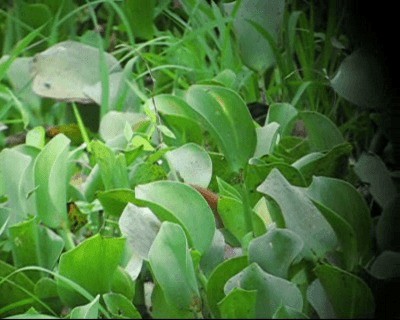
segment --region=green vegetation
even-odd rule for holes
[[[294,0],[178,1],[169,0],[17,1],[0,3],[0,252],[0,317],[7,318],[333,318],[373,317],[382,313],[378,305],[384,286],[399,279],[400,242],[397,233],[399,199],[396,142],[389,135],[385,122],[390,113],[385,109],[390,103],[379,59],[343,31],[346,7],[332,0],[316,5]]]

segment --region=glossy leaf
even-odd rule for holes
[[[283,16],[285,1],[262,1],[246,0],[242,1],[233,23],[235,34],[236,34],[240,52],[244,63],[249,67],[259,72],[263,72],[268,68],[274,65],[276,57],[274,55],[271,45],[257,30],[253,28],[249,21],[256,23],[268,33],[274,41],[277,41],[283,21]],[[225,3],[225,7],[228,12],[232,12],[235,2]]]
[[[338,69],[331,81],[331,85],[337,94],[358,106],[369,108],[379,107],[384,99],[384,85],[383,76],[381,68],[381,63],[371,53],[366,50],[356,50],[344,59]]]
[[[26,138],[26,144],[35,147],[39,149],[43,148],[45,144],[45,139],[46,133],[44,127],[40,126],[39,126],[32,129],[27,133]]]
[[[279,123],[279,132],[283,135],[288,135],[292,129],[293,125],[291,125],[298,114],[297,109],[290,104],[286,103],[272,103],[269,107],[267,116],[266,123],[270,124],[274,122]]]
[[[397,194],[397,190],[395,184],[391,178],[389,170],[386,167],[383,161],[376,155],[363,153],[359,158],[355,165],[354,170],[360,179],[364,182],[369,184],[369,190],[375,201],[383,208],[384,208],[393,200]]]
[[[385,251],[380,254],[372,264],[369,271],[375,278],[382,279],[396,279],[400,278],[400,271],[399,267],[400,263],[400,253],[392,251]]]
[[[329,118],[322,114],[312,111],[303,111],[299,113],[299,116],[304,122],[307,134],[307,138],[309,142],[311,147],[311,151],[322,151],[329,150],[334,147],[345,142],[343,136],[337,127]]]
[[[287,306],[281,306],[275,313],[272,318],[275,319],[308,319],[308,317],[303,313],[297,310]]]
[[[97,197],[106,212],[111,215],[119,217],[128,203],[137,203],[134,191],[130,189],[113,189],[106,191],[102,192],[98,192]]]
[[[165,156],[171,168],[170,175],[183,179],[183,182],[190,184],[194,184],[204,188],[207,188],[211,180],[212,174],[212,162],[210,157],[206,151],[201,147],[193,143],[188,143],[174,150],[167,152]]]
[[[271,154],[272,153],[278,138],[278,132],[279,126],[276,122],[265,125],[264,127],[256,128],[257,139],[257,143],[256,148],[254,155],[255,158],[259,158],[265,155]]]
[[[340,318],[358,318],[365,317],[367,318],[373,316],[375,307],[374,299],[371,290],[363,280],[353,275],[333,266],[327,265],[320,265],[314,270],[323,287],[337,317]]]
[[[246,290],[239,288],[235,288],[224,298],[223,298],[218,304],[220,310],[221,318],[228,319],[255,319],[255,309],[256,305],[257,291],[253,290]]]
[[[9,239],[11,240],[11,244],[13,259],[15,266],[20,267],[32,265],[39,266],[51,270],[57,261],[64,247],[64,243],[63,239],[51,230],[46,227],[39,225],[38,221],[35,217],[29,220],[9,227]]]
[[[152,38],[154,33],[154,28],[153,22],[155,6],[156,1],[152,0],[132,0],[126,2],[122,4],[122,8],[129,22],[129,26],[125,26],[130,29],[135,37],[148,40]]]
[[[104,238],[98,234],[84,241],[75,248],[61,255],[59,266],[59,274],[68,278],[81,286],[93,295],[105,293],[109,292],[111,288],[113,277],[121,260],[125,244],[125,239],[121,238]],[[76,306],[87,302],[85,298],[58,279],[57,282],[59,295],[64,304],[71,306]]]
[[[170,304],[184,310],[189,310],[192,308],[198,308],[199,293],[195,274],[193,264],[185,234],[182,228],[177,224],[166,221],[161,226],[161,228],[152,245],[149,252],[149,260],[155,279],[162,289],[164,293],[166,301]]]
[[[76,307],[70,312],[70,319],[97,319],[99,314],[99,301],[100,295],[97,295],[94,300],[89,303],[88,304]]]
[[[169,181],[158,181],[144,185],[140,185],[135,188],[136,199],[143,200],[146,204],[157,216],[162,221],[169,221],[178,223],[182,226],[191,245],[196,249],[202,253],[210,247],[215,231],[215,222],[213,214],[205,199],[194,189],[189,186],[182,183]],[[187,210],[188,206],[192,208],[196,208],[196,210]]]
[[[214,268],[224,261],[225,247],[225,242],[223,234],[216,228],[212,244],[208,250],[203,254],[200,261],[200,265],[201,269],[207,277],[210,275]]]
[[[114,319],[122,319],[126,318],[133,319],[141,319],[141,316],[131,301],[124,296],[120,294],[116,293],[108,293],[103,295],[104,301],[108,310],[111,314]]]
[[[337,318],[334,311],[331,303],[319,279],[315,279],[310,285],[307,289],[307,299],[318,315],[322,319],[332,319]]]
[[[188,103],[202,119],[206,128],[210,133],[227,159],[232,169],[235,171],[245,167],[249,159],[254,153],[256,146],[256,134],[254,126],[249,110],[244,102],[237,93],[227,88],[216,86],[194,85],[188,89],[185,98]]]
[[[282,229],[272,229],[260,237],[254,239],[250,242],[248,250],[249,258],[250,263],[255,262],[266,272],[275,276],[287,279],[290,265],[299,254],[303,248],[303,242],[299,236],[290,230]]]
[[[246,256],[240,256],[225,261],[217,266],[211,274],[207,283],[206,294],[207,292],[207,298],[211,312],[216,318],[221,317],[219,308],[218,307],[218,303],[225,297],[224,288],[226,282],[233,276],[245,268],[248,264]]]
[[[67,221],[66,203],[67,201],[67,186],[68,152],[70,140],[60,133],[50,141],[40,153],[35,160],[34,171],[35,183],[38,188],[35,192],[36,199],[37,213],[40,219],[48,226],[54,228],[59,227]]]
[[[307,190],[307,193],[313,201],[315,201],[329,208],[346,221],[354,231],[354,235],[356,239],[357,252],[352,252],[348,254],[355,255],[360,258],[368,253],[370,246],[370,237],[372,224],[368,207],[365,201],[358,191],[353,186],[346,182],[341,180],[325,177],[314,177],[313,182]],[[345,245],[344,241],[341,243]]]
[[[125,269],[120,266],[118,266],[116,271],[113,276],[111,286],[111,290],[112,292],[120,294],[131,300],[134,298],[135,294],[135,284],[129,273]]]
[[[306,255],[310,255],[311,251],[318,256],[322,256],[333,249],[336,245],[337,240],[334,232],[331,227],[323,216],[302,191],[297,188],[292,186],[288,182],[278,170],[273,169],[266,179],[257,189],[259,191],[273,198],[279,206],[282,212],[285,222],[286,228],[294,232],[301,237],[305,245]]]
[[[303,299],[300,291],[295,284],[281,278],[276,277],[265,272],[255,263],[253,263],[227,281],[224,290],[226,294],[230,293],[234,288],[241,288],[247,290],[257,290],[256,305],[256,318],[271,318],[278,309],[284,300],[287,306],[289,306],[298,311],[301,311],[303,306]]]
[[[151,246],[154,241],[161,226],[161,223],[156,216],[152,213],[150,209],[138,207],[130,203],[125,208],[119,220],[119,225],[121,232],[127,239],[128,243],[133,251],[135,253],[143,259],[148,260],[148,254]]]

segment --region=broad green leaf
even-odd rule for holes
[[[7,319],[62,319],[62,318],[51,316],[47,314],[39,314],[23,313],[25,314],[20,314],[11,316],[6,318]]]
[[[305,246],[305,255],[310,256],[312,251],[316,256],[321,257],[335,248],[337,241],[335,234],[331,227],[323,216],[303,192],[299,189],[291,185],[278,170],[273,169],[266,180],[256,189],[274,199],[281,209],[285,222],[286,228],[298,234],[303,241]]]
[[[48,226],[52,228],[59,227],[67,221],[66,203],[67,201],[66,197],[67,187],[68,152],[70,140],[60,133],[50,141],[39,154],[36,159],[34,167],[34,177],[37,188],[35,192],[37,213],[40,219]]]
[[[114,319],[127,319],[125,318],[134,319],[141,319],[141,316],[131,301],[124,296],[120,294],[116,293],[108,293],[103,295],[104,301],[108,310],[111,314]]]
[[[135,165],[130,168],[129,177],[129,182],[132,189],[139,185],[149,183],[155,181],[164,180],[168,177],[165,171],[161,166],[156,163],[152,163],[148,161],[140,163]]]
[[[287,306],[281,306],[274,314],[272,318],[275,319],[308,319],[308,317],[303,313],[297,310]]]
[[[396,279],[400,278],[400,267],[399,269],[400,261],[400,253],[392,251],[384,251],[378,256],[369,269],[369,271],[375,278],[380,279]]]
[[[166,302],[183,310],[197,310],[199,301],[199,293],[193,264],[185,234],[182,228],[177,224],[166,221],[161,226],[160,230],[151,247],[149,253],[149,260],[152,271],[157,282],[162,289],[165,296]]]
[[[337,318],[334,311],[331,303],[320,281],[321,280],[316,279],[311,283],[307,289],[307,299],[313,308],[321,319],[332,319]]]
[[[233,198],[239,200],[241,200],[242,197],[239,191],[219,177],[217,176],[216,178],[218,186],[219,194],[220,196],[224,196]]]
[[[299,255],[303,248],[303,242],[297,234],[287,229],[272,229],[260,237],[256,238],[251,241],[248,249],[249,259],[249,263],[255,262],[266,272],[275,276],[288,279],[288,271],[295,258]]]
[[[20,267],[35,265],[51,270],[57,261],[64,247],[64,242],[62,238],[46,227],[39,225],[37,217],[14,225],[9,228],[9,239],[11,240],[11,244],[13,259],[15,266]],[[37,274],[35,274],[35,278],[37,279]]]
[[[222,71],[213,78],[213,81],[215,81],[226,87],[233,89],[235,89],[235,82],[237,81],[237,77],[235,73],[231,70],[230,69],[226,69]]]
[[[360,179],[362,181],[369,184],[369,190],[375,201],[383,208],[389,204],[395,198],[397,194],[397,190],[395,184],[391,178],[389,170],[386,167],[383,161],[376,155],[363,153],[359,158],[357,162],[354,167],[354,170]]]
[[[105,190],[116,188],[129,188],[128,174],[125,160],[122,154],[117,155],[107,146],[99,140],[93,140],[90,144],[93,154],[97,164],[98,164]]]
[[[345,142],[345,141],[341,133],[337,127],[329,118],[322,114],[317,112],[311,111],[303,111],[299,112],[300,119],[304,120],[305,127],[307,134],[307,139],[309,142],[311,147],[311,151],[324,151],[329,150],[334,147]]]
[[[59,314],[63,308],[63,306],[60,300],[57,290],[57,285],[55,280],[48,277],[41,277],[35,284],[34,292],[37,297],[38,298],[49,306],[55,313]]]
[[[118,266],[116,272],[115,272],[112,280],[111,289],[112,292],[120,294],[124,296],[128,299],[131,300],[134,298],[135,294],[135,285],[128,272],[120,266]]]
[[[279,124],[275,123],[270,123],[264,126],[265,127],[256,128],[257,139],[257,143],[254,155],[255,158],[259,158],[265,155],[271,154],[276,144],[278,138],[278,134]]]
[[[145,115],[137,113],[128,112],[124,112],[110,111],[102,117],[99,128],[99,132],[100,136],[106,143],[109,147],[114,148],[125,148],[128,142],[125,137],[124,130],[126,122],[132,127],[147,119]]]
[[[33,177],[31,177],[27,174],[27,170],[32,160],[30,157],[13,149],[4,149],[0,154],[0,172],[1,178],[0,180],[1,188],[8,199],[7,207],[9,208],[9,220],[8,224],[11,225],[22,221],[26,218],[29,211],[26,211],[25,203],[28,200],[23,196],[25,196],[22,191],[22,186],[24,182],[26,183],[30,181],[33,188]],[[33,208],[29,208],[31,213]]]
[[[294,123],[293,120],[297,117],[298,113],[297,109],[290,104],[286,103],[272,103],[269,107],[267,116],[266,120],[266,124],[270,124],[274,122],[279,123],[279,132],[283,135],[289,135],[291,132]]]
[[[370,289],[362,279],[333,266],[327,265],[321,265],[316,267],[315,272],[323,287],[337,317],[340,318],[368,318],[373,316],[375,308],[374,298]]]
[[[8,264],[0,258],[0,297],[1,295],[0,304],[0,315],[2,318],[26,311],[28,307],[33,305],[37,306],[37,304],[33,302],[32,296],[34,296],[34,282],[24,273],[19,272],[6,279],[4,279],[17,269],[13,266]]]
[[[303,176],[306,180],[308,185],[311,181],[313,176],[327,176],[332,177],[341,178],[345,176],[348,170],[348,158],[352,150],[352,146],[346,142],[346,143],[337,145],[327,152],[313,152],[306,155],[295,161],[292,166],[299,170]]]
[[[287,136],[283,136],[274,150],[274,156],[283,159],[286,163],[291,163],[310,153],[311,148],[310,143],[308,139],[301,138],[298,136],[293,136],[289,135]]]
[[[83,103],[88,103],[92,101],[84,92],[84,87],[92,85],[101,80],[101,57],[100,55],[101,51],[97,48],[73,41],[65,41],[59,43],[36,55],[33,59],[32,69],[34,76],[32,87],[35,93],[41,96],[60,100],[75,101]],[[119,71],[121,67],[116,59],[108,53],[104,53],[105,57],[105,68],[108,73]]]
[[[358,106],[369,108],[375,108],[380,106],[384,100],[384,83],[383,74],[381,68],[381,62],[376,59],[373,54],[364,49],[355,51],[344,59],[338,69],[331,81],[331,85],[337,94]]]
[[[212,162],[210,157],[206,151],[201,147],[193,143],[188,143],[174,150],[167,152],[165,156],[171,168],[170,174],[178,178],[182,178],[184,183],[194,184],[204,188],[207,188],[211,180],[212,174]]]
[[[195,314],[192,310],[182,309],[178,307],[167,302],[164,292],[158,284],[156,284],[152,292],[151,299],[151,314],[154,319],[172,318],[177,319],[194,319],[196,318]]]
[[[131,202],[136,203],[135,194],[133,190],[129,189],[114,189],[106,191],[99,191],[97,195],[98,199],[106,212],[111,215],[119,217],[122,213],[127,204]]]
[[[160,222],[150,209],[138,207],[133,204],[129,203],[125,208],[119,220],[119,225],[121,232],[127,239],[129,245],[134,253],[135,253],[143,259],[148,260],[148,255],[150,248],[154,241],[161,226]]]
[[[233,171],[238,171],[246,166],[250,158],[254,153],[256,146],[256,134],[254,125],[249,111],[245,103],[237,93],[230,89],[217,86],[193,85],[187,90],[185,98],[188,103],[199,115],[202,119],[206,128],[210,133],[227,159]]]
[[[244,236],[252,230],[247,229],[245,218],[245,214],[242,202],[234,198],[226,197],[221,197],[218,202],[218,211],[223,222],[224,227],[230,231],[237,239],[237,240],[241,241]]]
[[[94,300],[89,303],[85,305],[79,306],[71,310],[70,315],[70,319],[97,319],[99,314],[99,301],[100,295],[97,295]]]
[[[400,224],[400,214],[399,216],[400,208],[400,197],[398,194],[392,201],[385,206],[379,219],[376,228],[376,237],[378,246],[380,250],[392,250],[397,251],[400,247],[400,238],[398,235],[398,227]]]
[[[105,293],[109,292],[111,288],[113,278],[118,266],[121,261],[126,239],[120,238],[104,238],[98,234],[81,243],[75,248],[61,255],[59,266],[59,274],[68,278],[81,286],[93,295]],[[57,278],[58,290],[60,297],[64,304],[73,307],[87,302],[85,298],[79,293],[69,287]]]
[[[255,319],[255,309],[256,305],[257,291],[253,290],[246,290],[239,288],[235,288],[224,298],[223,298],[218,304],[220,310],[221,318],[228,319]]]
[[[314,201],[325,206],[334,212],[347,222],[354,232],[354,234],[356,241],[356,248],[357,252],[349,252],[349,254],[358,257],[359,259],[366,255],[370,248],[370,240],[372,224],[368,207],[364,199],[358,191],[350,184],[342,180],[325,177],[314,177],[312,184],[306,190],[307,195]],[[342,240],[342,246],[346,245]]]
[[[194,248],[202,253],[211,245],[215,230],[215,220],[212,212],[205,199],[201,196],[199,192],[189,186],[182,183],[169,181],[158,181],[144,185],[140,185],[135,188],[136,199],[143,200],[146,204],[157,216],[162,221],[166,220],[178,223],[182,226],[190,243]],[[188,210],[188,207],[196,209],[194,210]]]
[[[298,311],[301,311],[303,306],[303,299],[300,291],[295,284],[281,278],[276,277],[265,272],[255,263],[253,263],[227,281],[224,290],[226,294],[230,293],[234,288],[241,288],[247,290],[256,290],[257,292],[255,311],[256,318],[271,318],[284,301],[286,305]]]
[[[211,274],[208,281],[206,290],[209,307],[214,317],[221,317],[219,308],[218,307],[218,303],[225,297],[224,288],[225,283],[233,276],[245,268],[248,264],[247,257],[245,256],[240,256],[225,261],[218,265]]]
[[[216,229],[215,232],[212,244],[208,249],[202,256],[200,262],[200,267],[204,274],[208,277],[214,269],[217,266],[224,261],[225,247],[225,240],[223,235],[219,229]]]
[[[40,126],[39,126],[32,129],[27,133],[26,138],[26,144],[35,147],[39,149],[42,149],[45,145],[45,141],[46,133],[44,127]]]
[[[269,42],[252,26],[250,22],[256,23],[268,33],[273,41],[277,42],[280,34],[280,30],[282,26],[285,1],[277,0],[264,1],[262,0],[242,0],[233,23],[234,31],[236,35],[239,46],[240,53],[244,63],[247,66],[261,73],[275,64],[276,58]],[[231,14],[236,3],[233,2],[224,4],[226,11]]]
[[[129,25],[125,27],[130,28],[130,29],[134,36],[143,39],[148,40],[152,38],[155,30],[154,21],[153,22],[155,11],[154,13],[156,1],[152,0],[132,0],[122,3],[122,9],[127,18],[129,22]]]
[[[195,111],[189,106],[185,100],[176,96],[166,94],[162,94],[156,96],[150,100],[148,102],[153,110],[156,109],[165,125],[173,132],[176,138],[176,143],[181,143],[177,146],[190,142],[200,143],[203,139],[202,134],[203,129],[202,129],[199,117]],[[170,140],[166,139],[171,145],[173,145]]]

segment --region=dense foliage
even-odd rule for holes
[[[0,219],[0,316],[34,318],[305,318],[341,318],[368,317],[397,314],[380,305],[387,289],[399,283],[400,246],[398,234],[400,197],[398,193],[397,148],[396,113],[381,56],[352,34],[346,2],[329,0],[317,5],[296,0],[176,1],[168,0],[18,1],[0,3]]]

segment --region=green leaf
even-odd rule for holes
[[[130,189],[111,189],[113,190],[103,191],[104,192],[99,191],[97,195],[98,199],[106,212],[111,215],[119,217],[122,213],[127,204],[131,202],[135,203],[137,202],[134,191]]]
[[[104,238],[98,234],[81,243],[75,248],[61,255],[59,266],[59,274],[70,279],[81,286],[93,295],[105,293],[109,292],[111,288],[113,277],[122,258],[125,244],[125,239],[121,238]],[[58,290],[60,297],[64,304],[72,307],[87,302],[85,298],[79,293],[66,286],[61,280],[57,279]]]
[[[392,251],[384,251],[378,256],[369,269],[370,273],[377,279],[396,279],[400,278],[400,271],[399,267],[400,263],[400,253]]]
[[[155,279],[162,289],[164,293],[166,301],[170,304],[184,310],[199,309],[199,293],[191,255],[190,254],[185,234],[182,228],[177,224],[166,221],[161,226],[160,230],[151,247],[149,253],[149,260]]]
[[[154,33],[154,22],[153,24],[155,4],[157,2],[153,0],[133,0],[122,3],[122,9],[126,16],[130,24],[126,27],[130,28],[134,36],[139,38],[148,40],[152,38]]]
[[[130,275],[127,270],[124,269],[120,266],[119,265],[113,277],[111,287],[111,291],[117,293],[121,294],[127,298],[131,300],[134,298],[135,294],[135,285]]]
[[[368,254],[371,244],[370,239],[372,223],[368,207],[364,199],[358,191],[350,184],[342,180],[324,177],[314,177],[312,184],[306,190],[307,195],[314,201],[325,206],[334,212],[348,223],[348,224],[354,232],[356,244],[356,252],[349,251],[348,255],[349,257],[353,256],[357,260]],[[346,245],[346,241],[342,241],[342,246]],[[341,226],[339,225],[335,230]]]
[[[108,310],[111,314],[114,319],[122,319],[126,318],[133,319],[142,319],[140,314],[130,300],[124,296],[120,294],[116,293],[108,293],[103,295],[104,301]]]
[[[201,269],[207,277],[210,275],[214,268],[224,261],[225,247],[225,240],[223,235],[220,230],[216,228],[212,244],[208,249],[202,256],[200,261],[200,265]]]
[[[289,268],[295,259],[303,249],[303,242],[297,234],[289,230],[283,229],[272,229],[260,237],[254,239],[250,242],[248,250],[249,258],[249,263],[255,262],[266,272],[275,276],[288,279],[288,274]]]
[[[376,233],[377,243],[381,251],[386,250],[392,250],[397,251],[400,247],[400,238],[398,235],[398,227],[400,224],[400,215],[398,214],[400,211],[400,197],[398,194],[392,201],[385,206],[379,219],[376,228]]]
[[[342,178],[346,175],[348,167],[348,158],[351,153],[352,149],[351,144],[347,143],[337,145],[327,152],[326,153],[318,152],[313,152],[306,155],[292,163],[292,166],[299,170],[303,176],[306,180],[308,185],[311,181],[313,176],[327,176],[331,177]]]
[[[138,207],[130,203],[125,208],[119,220],[119,225],[121,232],[127,239],[129,245],[133,252],[143,259],[148,260],[148,255],[151,245],[152,245],[161,226],[160,222],[150,209]]]
[[[129,188],[128,174],[125,160],[122,154],[117,155],[108,147],[100,141],[95,140],[90,143],[90,147],[92,151],[95,158],[96,162],[99,166],[100,171],[105,190],[108,190],[116,188]]]
[[[310,256],[311,251],[320,258],[335,248],[337,241],[335,234],[332,228],[318,210],[301,190],[289,184],[289,183],[278,170],[273,169],[266,179],[257,189],[259,191],[273,198],[279,206],[282,212],[285,222],[286,228],[298,234],[304,242],[306,256]]]
[[[45,127],[39,126],[32,129],[27,133],[26,138],[26,144],[35,147],[39,149],[42,149],[45,145],[45,139],[46,133],[44,128]]]
[[[100,137],[104,140],[109,147],[114,148],[125,148],[128,142],[125,136],[124,130],[127,123],[131,127],[138,125],[142,121],[148,118],[140,113],[124,112],[110,111],[103,116],[100,123],[99,130]]]
[[[274,122],[259,128],[256,128],[257,139],[257,143],[256,148],[254,155],[255,158],[259,158],[265,155],[271,154],[273,151],[276,144],[278,138],[278,134],[279,126],[278,124]]]
[[[99,314],[99,301],[100,295],[97,295],[93,301],[85,305],[79,306],[71,310],[70,315],[70,319],[97,319]]]
[[[303,313],[288,306],[281,306],[274,314],[272,318],[275,319],[308,319],[308,317]]]
[[[253,263],[227,281],[224,289],[226,294],[230,293],[235,288],[241,288],[247,290],[257,290],[256,307],[256,318],[271,318],[278,309],[284,300],[287,306],[289,306],[298,311],[301,311],[303,306],[303,299],[300,291],[295,284],[281,278],[276,277],[265,272],[255,263]]]
[[[381,62],[376,59],[371,52],[362,49],[355,51],[344,59],[338,69],[335,75],[331,80],[331,85],[337,94],[342,97],[358,106],[369,108],[374,108],[381,105],[384,100],[384,83],[383,74],[381,68]]]
[[[317,112],[311,111],[299,111],[299,116],[304,122],[307,134],[307,138],[309,142],[311,147],[311,151],[322,151],[329,150],[336,146],[345,142],[345,141],[341,133],[337,127],[329,118],[322,114]]]
[[[194,143],[190,143],[168,152],[165,155],[171,169],[170,175],[182,178],[184,183],[194,184],[204,188],[207,188],[211,180],[212,174],[212,162],[210,157],[206,151],[201,147]]]
[[[130,170],[129,175],[129,179],[130,187],[133,188],[137,186],[137,185],[149,183],[155,181],[161,180],[165,180],[167,176],[166,172],[160,165],[146,161],[146,162],[135,164]]]
[[[235,288],[224,298],[218,303],[219,308],[220,310],[221,318],[228,319],[255,319],[255,308],[256,303],[257,291],[253,290],[244,290],[240,288]]]
[[[158,181],[144,185],[140,185],[135,188],[136,199],[143,200],[146,204],[157,216],[162,221],[166,220],[178,223],[182,226],[190,243],[194,248],[202,253],[211,245],[215,230],[215,220],[212,212],[205,199],[201,196],[199,192],[189,186],[182,183],[169,181]],[[197,209],[193,211],[187,210],[188,206]]]
[[[332,319],[337,318],[334,311],[331,303],[320,281],[321,280],[316,279],[311,283],[307,289],[307,299],[313,308],[321,319]]]
[[[376,155],[363,153],[359,158],[357,162],[354,167],[355,172],[362,181],[369,184],[369,190],[375,201],[383,208],[389,204],[395,198],[397,194],[397,190],[395,185],[390,175],[389,171],[386,167],[383,161]]]
[[[279,123],[279,132],[283,135],[290,135],[293,126],[294,122],[293,120],[297,117],[298,113],[297,109],[290,104],[286,103],[272,103],[269,107],[267,116],[266,120],[266,124],[270,124],[274,122]]]
[[[269,34],[274,41],[278,40],[283,21],[283,17],[285,1],[275,0],[266,1],[260,0],[242,0],[234,20],[233,25],[239,46],[239,50],[244,64],[250,68],[262,73],[268,68],[274,65],[276,58],[270,44],[249,22],[256,23]],[[225,3],[225,8],[229,15],[236,4],[235,2]]]
[[[50,141],[39,154],[36,159],[34,167],[34,171],[35,183],[38,188],[35,192],[36,198],[36,207],[39,218],[48,226],[52,228],[59,227],[67,222],[66,199],[67,186],[68,152],[70,140],[60,133]]]
[[[212,313],[216,318],[221,317],[219,308],[218,307],[218,303],[225,297],[224,288],[225,283],[233,276],[245,268],[248,264],[247,257],[245,256],[240,256],[225,261],[218,265],[211,274],[207,283],[206,291],[207,295],[207,300],[209,304],[209,307]]]
[[[151,314],[154,319],[172,318],[177,319],[195,319],[195,313],[190,310],[183,310],[178,307],[167,302],[163,291],[160,286],[156,284],[152,292],[151,299]]]
[[[321,265],[316,267],[315,272],[323,287],[337,317],[340,318],[368,318],[373,316],[375,308],[374,298],[370,289],[363,280],[353,275],[333,266],[327,265]]]
[[[33,175],[28,174],[28,168],[31,166],[32,158],[14,149],[4,149],[0,154],[0,187],[8,198],[7,205],[9,209],[9,220],[8,224],[11,225],[23,221],[27,216],[29,212],[32,212],[32,208],[26,205],[29,203],[23,191],[24,190],[23,185],[32,186],[30,190],[33,190],[34,183]]]
[[[238,171],[246,166],[249,159],[254,153],[256,146],[256,134],[254,125],[249,111],[245,103],[237,93],[230,89],[217,86],[192,85],[186,93],[186,100],[189,104],[199,115],[203,119],[205,127],[210,133],[227,159],[233,171]]]
[[[33,218],[29,220],[9,227],[9,238],[11,241],[11,245],[14,264],[18,267],[22,267],[32,265],[40,266],[46,269],[52,270],[64,247],[64,242],[62,238],[46,227],[39,225],[38,220],[39,219]]]

